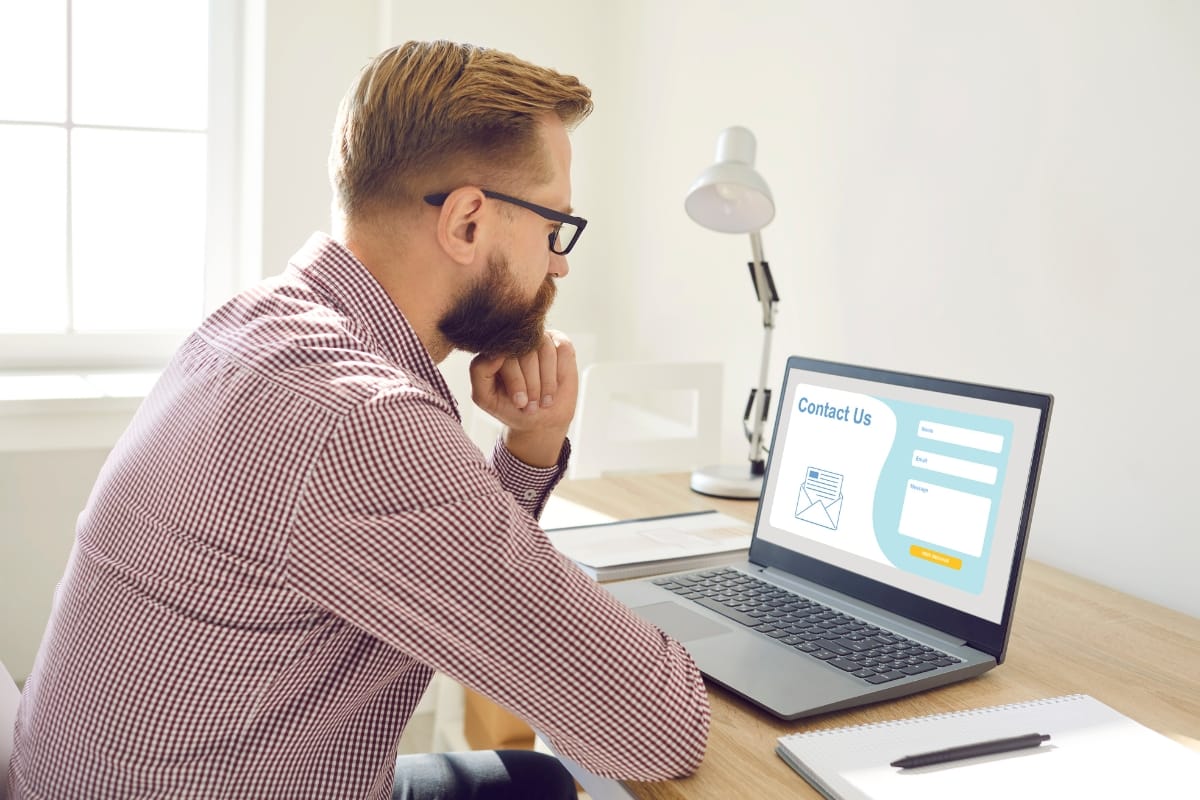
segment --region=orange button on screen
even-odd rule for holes
[[[958,570],[962,569],[962,560],[958,558],[917,545],[910,545],[910,555],[943,566],[953,569]]]

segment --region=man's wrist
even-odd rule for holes
[[[550,468],[558,465],[566,437],[566,432],[540,430],[524,431],[515,431],[510,428],[506,428],[503,435],[504,445],[513,456],[529,466],[539,468]]]

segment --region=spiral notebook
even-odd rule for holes
[[[833,800],[866,800],[871,798],[936,800],[940,798],[1049,797],[1175,796],[1181,787],[1200,785],[1200,754],[1138,723],[1088,695],[1074,695],[893,721],[780,736],[776,752],[824,796]],[[890,763],[906,756],[976,742],[1031,733],[1049,734],[1051,739],[1039,747],[912,769],[891,768]]]

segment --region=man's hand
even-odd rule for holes
[[[515,457],[532,466],[549,467],[556,464],[576,406],[579,380],[574,347],[562,332],[547,330],[538,348],[518,358],[499,356],[490,357],[478,356],[472,361],[470,369],[473,403],[506,425],[505,444]]]

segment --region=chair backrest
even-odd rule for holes
[[[1,661],[0,664],[0,800],[8,800],[7,782],[8,768],[12,750],[17,710],[20,698],[20,692]]]
[[[570,478],[598,477],[604,473],[678,469],[687,470],[719,462],[720,454],[722,367],[720,363],[595,362],[582,372],[574,430]]]

